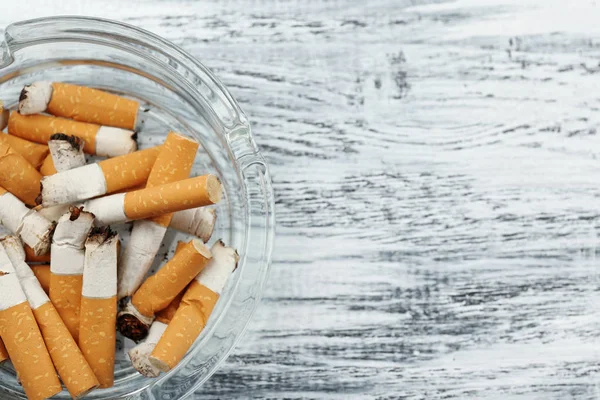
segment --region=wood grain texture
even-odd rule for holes
[[[276,194],[278,227],[273,269],[265,298],[245,338],[221,370],[197,394],[196,398],[435,399],[592,399],[600,397],[600,304],[598,267],[600,120],[600,3],[592,0],[464,0],[445,2],[398,0],[313,0],[147,1],[82,1],[74,8],[55,1],[29,0],[30,17],[61,13],[90,14],[123,20],[165,36],[197,56],[223,80],[248,114],[259,144],[270,163]],[[1,25],[26,17],[9,10],[0,14]]]

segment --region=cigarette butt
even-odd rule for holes
[[[213,208],[203,206],[175,212],[172,215],[171,221],[168,227],[197,237],[203,240],[203,242],[207,243],[212,235],[215,227],[217,216],[217,211]],[[146,187],[143,185],[138,187],[124,189],[120,191],[115,192],[115,194],[124,193],[140,190]],[[48,220],[54,220],[51,216],[41,212]]]
[[[18,153],[5,143],[0,143],[0,185],[13,194],[27,205],[32,206],[36,206],[36,199],[40,192],[40,184],[41,174]]]
[[[175,254],[172,259],[159,270],[156,274],[149,277],[132,297],[132,303],[140,313],[148,317],[153,317],[159,311],[167,307],[177,296],[208,263],[212,257],[210,250],[200,241],[196,240],[192,240],[184,246],[180,252]]]
[[[125,222],[131,220],[145,219],[165,214],[202,206],[211,205],[221,200],[221,185],[218,179],[213,175],[205,175],[155,187],[142,189],[137,191],[120,194],[89,200],[85,204],[85,208],[96,215],[96,221],[98,225],[107,225]]]
[[[53,90],[52,95],[47,107],[47,111],[52,114],[74,119],[74,120],[91,122],[109,126],[113,126],[128,129],[134,129],[136,124],[139,102],[99,90],[86,87],[63,83],[55,82],[52,85]]]
[[[15,236],[8,236],[1,239],[1,244],[14,268],[39,328],[53,363],[60,376],[73,398],[80,398],[99,385],[90,367],[80,351],[76,343],[31,269],[25,262],[26,255],[19,238]]]
[[[51,136],[48,146],[53,162],[53,164],[57,172],[67,171],[68,170],[86,165],[86,159],[83,150],[84,141],[76,136],[62,134],[58,133]]]
[[[0,311],[0,335],[10,356],[11,361],[16,370],[22,385],[29,400],[44,400],[61,392],[62,388],[51,359],[32,311],[27,302],[25,301],[19,304],[4,310]]]
[[[188,287],[176,312],[165,331],[152,352],[149,358],[151,364],[160,371],[167,372],[176,366],[183,358],[205,327],[223,288],[228,278],[237,266],[239,257],[234,249],[225,246],[221,240],[211,247],[213,257],[208,264],[192,282]]]
[[[54,228],[54,224],[37,213],[37,211],[27,208],[24,203],[11,193],[7,192],[4,188],[0,187],[0,224],[5,227],[14,234],[19,235],[26,244],[31,247],[36,255],[42,255],[47,253],[50,247],[50,238]]]
[[[148,277],[132,297],[129,308],[120,313],[117,324],[120,332],[133,340],[141,340],[146,334],[152,320],[157,312],[167,307],[185,288],[206,265],[212,257],[210,250],[199,240],[195,239],[188,243],[167,262],[155,275]]]
[[[129,219],[133,220],[151,217],[196,207],[214,204],[220,200],[222,195],[220,181],[213,175],[206,175],[188,179],[172,183],[127,193],[125,196],[125,203],[124,210]]]
[[[49,152],[48,146],[43,145],[31,142],[12,135],[4,134],[0,134],[0,143],[3,143],[11,147],[14,151],[18,153],[36,169],[39,169],[42,165]]]
[[[83,280],[84,263],[85,257],[84,244],[87,237],[92,228],[94,218],[92,214],[74,206],[71,211],[62,216],[59,220],[54,233],[52,245],[50,292],[50,297],[62,319],[76,341],[79,337],[80,314]]]
[[[54,174],[57,173],[52,157],[49,153],[44,160],[39,170],[42,176],[49,176]]]
[[[84,281],[82,293],[80,334],[79,343],[84,355],[90,364],[102,388],[112,387],[114,383],[114,372],[116,337],[117,297],[117,261],[119,246],[119,237],[108,228],[96,228],[90,235],[86,242]]]
[[[134,152],[137,148],[136,140],[137,136],[133,131],[99,125],[46,115],[23,115],[13,111],[10,115],[8,123],[8,133],[29,141],[45,145],[53,134],[61,133],[76,136],[85,141],[84,152],[101,156],[114,157]]]
[[[29,246],[25,244],[24,248],[26,255],[26,260],[27,262],[36,263],[49,263],[50,261],[50,255],[49,253],[42,255],[36,255],[33,249]]]
[[[16,272],[3,245],[0,245],[0,337],[3,342],[27,396],[29,399],[42,400],[59,393],[62,389],[43,339]]]
[[[7,126],[8,122],[9,114],[9,110],[4,108],[4,103],[0,99],[0,130],[2,130]]]
[[[77,345],[52,303],[49,302],[32,311],[44,338],[47,347],[58,373],[70,394],[75,399],[83,397],[100,385],[91,367]]]
[[[167,307],[156,314],[156,319],[152,323],[148,332],[146,339],[130,350],[128,353],[133,366],[138,372],[144,376],[153,378],[159,376],[160,371],[151,364],[149,358],[151,354],[167,326],[174,316],[181,302],[184,292],[183,290]],[[182,250],[187,243],[179,241],[175,253]]]
[[[213,309],[219,297],[216,293],[194,281],[187,290],[181,305],[174,318],[166,329],[158,343],[152,352],[150,358],[150,362],[159,370],[165,372],[175,367],[192,345],[200,333],[204,328]]]
[[[43,207],[48,207],[63,204],[72,203],[111,193],[128,188],[145,184],[161,147],[157,146],[125,155],[104,160],[98,163],[90,164],[44,177],[41,181],[42,187],[40,199]]]
[[[4,362],[5,361],[9,360],[9,356],[5,346],[1,339],[0,340],[0,364]]]
[[[136,221],[133,226],[132,234],[119,265],[119,274],[118,295],[119,299],[132,295],[139,287],[151,266],[159,250],[173,214],[163,214],[148,220]],[[188,178],[199,146],[197,142],[174,132],[170,132],[167,137],[158,155],[149,175],[146,187],[151,187]]]
[[[169,226],[170,228],[196,236],[206,243],[210,240],[215,226],[217,214],[215,208],[203,207],[196,208],[185,210],[174,213]]]
[[[139,105],[137,101],[129,99],[99,90],[77,85],[57,82],[38,81],[24,87],[20,96],[18,110],[23,115],[37,114],[45,111],[51,114],[80,121],[91,122],[109,126],[114,126],[129,129],[135,129]]]
[[[49,291],[51,278],[50,264],[41,264],[39,265],[32,265],[30,266],[34,274],[38,280],[44,291],[49,295]]]

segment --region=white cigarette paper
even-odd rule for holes
[[[96,155],[110,157],[131,153],[137,150],[136,134],[129,130],[113,127],[101,126],[98,131],[96,137]]]
[[[51,251],[51,273],[58,275],[79,275],[83,274],[85,256],[84,245],[89,233],[93,227],[94,215],[85,211],[79,211],[79,216],[74,220],[73,212],[69,211],[59,218],[54,234]]]
[[[21,93],[19,101],[18,110],[20,114],[25,115],[38,114],[43,112],[46,110],[47,106],[51,99],[53,90],[51,82],[43,81],[38,81],[24,87],[23,91]]]
[[[11,193],[7,192],[0,195],[0,223],[10,231],[15,234],[19,235],[25,243],[33,249],[36,255],[42,255],[47,253],[50,247],[50,238],[54,225],[53,223],[42,216],[34,210],[29,208]]]
[[[211,248],[211,252],[214,256],[209,263],[195,279],[202,285],[208,288],[214,292],[220,295],[228,279],[236,268],[239,260],[239,256],[236,250],[225,245],[222,240],[218,240]]]
[[[36,209],[38,213],[45,218],[50,221],[58,221],[60,217],[70,210],[71,205],[67,204],[55,206],[50,207],[46,207],[46,208],[39,206]]]
[[[21,240],[15,236],[8,236],[0,240],[1,245],[6,252],[15,270],[20,282],[21,287],[26,296],[31,308],[34,310],[50,301],[44,290],[37,279],[32,270],[25,261],[25,253]]]
[[[74,136],[70,136],[62,134],[57,134],[52,136],[48,144],[50,152],[56,171],[61,172],[86,165],[86,159],[83,151],[84,141]]]
[[[19,279],[7,253],[3,246],[0,246],[0,312],[20,304],[28,301],[27,300],[26,296],[20,285]]]
[[[147,338],[142,342],[128,352],[131,361],[134,368],[145,377],[154,378],[159,376],[161,371],[152,364],[149,359],[150,355],[156,346],[156,345],[162,336],[168,325],[158,321],[154,321],[149,330]]]
[[[175,212],[169,226],[169,227],[179,231],[185,232],[198,237],[205,243],[207,243],[213,232],[216,220],[216,212],[215,208],[203,207]]]
[[[88,199],[106,194],[107,189],[106,182],[102,169],[97,163],[95,163],[57,173],[53,175],[47,176],[42,179],[42,195],[44,207],[52,206],[75,202],[81,199]]]
[[[83,150],[84,143],[82,139],[77,147],[72,143],[78,139],[70,139],[64,138],[60,135],[52,135],[58,137],[49,141],[48,144],[55,168],[57,172],[61,172],[80,167],[86,165],[86,159]],[[62,204],[49,207],[43,207],[39,206],[36,208],[38,213],[50,221],[58,221],[60,217],[69,211],[71,205],[67,204]]]
[[[167,230],[168,229],[150,220],[139,220],[134,223],[128,246],[124,250],[122,258],[119,264],[118,291],[118,299],[133,295],[142,283],[154,260]]]
[[[82,296],[87,298],[106,299],[113,297],[117,294],[117,263],[119,240],[119,234],[109,234],[107,239],[102,235],[96,235],[92,233],[85,242],[85,265],[83,273],[83,279]]]

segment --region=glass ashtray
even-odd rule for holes
[[[143,108],[138,125],[138,144],[141,149],[161,144],[170,130],[196,138],[201,144],[191,175],[216,174],[222,182],[224,193],[223,200],[216,206],[217,222],[209,246],[219,239],[238,250],[241,258],[237,269],[231,277],[205,329],[190,351],[177,367],[155,379],[145,378],[134,370],[126,352],[136,344],[119,336],[115,369],[115,384],[113,388],[93,391],[85,399],[183,399],[190,395],[210,377],[224,361],[244,332],[260,299],[269,269],[274,235],[274,208],[272,188],[268,168],[254,141],[248,121],[238,104],[219,80],[197,60],[173,44],[151,33],[123,23],[93,18],[71,17],[54,17],[18,22],[7,27],[0,48],[0,97],[8,108],[15,109],[22,87],[34,81],[61,81],[98,88],[139,100]],[[0,365],[0,399],[26,399],[10,364]],[[172,255],[177,241],[189,239],[185,234],[169,231],[153,267],[153,271]],[[56,399],[71,398],[64,390]],[[128,235],[124,227],[121,234]]]

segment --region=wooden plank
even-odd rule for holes
[[[415,1],[307,1],[149,2],[144,6],[111,0],[101,6],[89,1],[81,11],[123,20],[149,29],[182,45],[217,73],[243,106],[271,167],[276,193],[278,228],[273,270],[264,301],[243,341],[221,370],[198,392],[198,398],[290,398],[533,399],[596,398],[600,315],[598,265],[599,196],[600,56],[599,5],[588,1],[570,3],[536,0],[461,1],[444,3]],[[36,17],[64,6],[57,3],[32,11]],[[0,23],[24,17],[10,10],[0,16]]]

